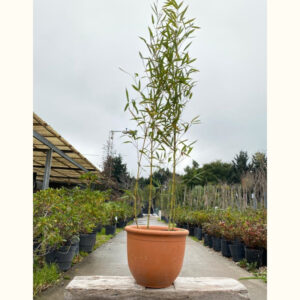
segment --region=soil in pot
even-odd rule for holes
[[[108,235],[114,235],[116,230],[116,225],[105,225],[105,234]]]
[[[221,240],[221,251],[223,256],[226,257],[231,257],[231,255],[230,251],[229,246],[232,242],[227,240],[223,238]]]
[[[230,253],[232,257],[232,260],[236,262],[237,262],[243,259],[244,257],[243,245],[241,244],[236,244],[234,243],[229,245]]]
[[[262,262],[263,250],[261,249],[256,249],[245,247],[245,257],[248,263],[256,263],[256,267],[259,268],[261,265],[262,267]]]
[[[95,244],[96,240],[96,233],[90,233],[88,234],[80,234],[79,250],[82,251],[87,252],[89,253],[93,251],[93,248]]]
[[[75,252],[75,246],[70,245],[68,246],[64,246],[59,249],[55,251],[55,259],[58,266],[61,271],[66,271],[71,267],[73,256],[74,258]]]
[[[218,237],[212,237],[213,245],[213,249],[218,252],[221,251],[221,239]]]
[[[173,231],[168,231],[165,226],[151,226],[148,230],[146,225],[142,225],[138,228],[134,225],[124,227],[127,232],[127,252],[129,268],[137,283],[143,286],[153,288],[164,288],[171,285],[179,274],[182,267],[185,249],[186,237],[189,231],[177,228]]]

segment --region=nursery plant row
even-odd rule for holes
[[[113,202],[109,201],[110,195],[110,191],[101,192],[88,189],[83,190],[76,188],[71,190],[65,189],[53,189],[49,189],[40,191],[34,194],[33,202],[34,204],[33,227],[33,249],[34,257],[43,257],[47,264],[56,263],[61,271],[67,271],[71,266],[73,257],[81,251],[89,253],[92,252],[96,241],[96,233],[101,231],[104,226],[106,235],[115,234],[116,227],[124,227],[127,223],[133,219],[133,209],[130,205],[123,201]]]
[[[267,265],[267,212],[265,209],[255,210],[250,208],[244,211],[235,210],[230,207],[224,210],[219,209],[199,210],[196,211],[186,207],[176,207],[175,216],[176,227],[188,229],[191,236],[195,236],[199,240],[204,240],[204,245],[214,249],[216,251],[221,251],[222,255],[226,257],[232,257],[233,261],[238,262],[245,258],[248,263],[256,263],[257,268],[258,267]],[[168,221],[168,216],[164,213],[162,220]]]

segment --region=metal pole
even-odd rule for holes
[[[74,160],[71,158],[61,150],[59,149],[49,141],[37,132],[33,130],[33,137],[37,139],[45,145],[47,146],[54,151],[67,160],[85,172],[87,172],[89,171]]]
[[[50,175],[51,169],[52,154],[53,150],[50,148],[47,152],[46,159],[44,175],[42,189],[44,190],[48,188],[49,186]]]

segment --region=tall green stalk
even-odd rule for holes
[[[138,187],[140,172],[142,158],[146,140],[148,130],[146,127],[145,136],[144,134],[143,144],[141,150],[138,149],[138,164],[137,173],[134,190],[134,210],[136,226],[138,227],[137,209],[137,201],[138,191]]]
[[[149,228],[150,222],[150,217],[152,202],[152,195],[153,181],[152,183],[153,177],[152,179],[153,173],[153,140],[151,140],[150,143],[150,178],[149,191],[148,208],[147,224],[147,228]]]

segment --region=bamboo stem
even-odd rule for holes
[[[151,137],[150,150],[150,177],[149,194],[148,209],[147,224],[147,228],[149,228],[150,219],[150,215],[152,202],[152,177],[153,159],[153,140]]]
[[[173,150],[173,168],[172,181],[171,202],[170,215],[168,227],[170,230],[170,226],[172,223],[172,228],[171,226],[172,230],[174,226],[174,219],[175,201],[175,181],[176,163],[176,130],[174,127],[173,135],[174,133]]]

